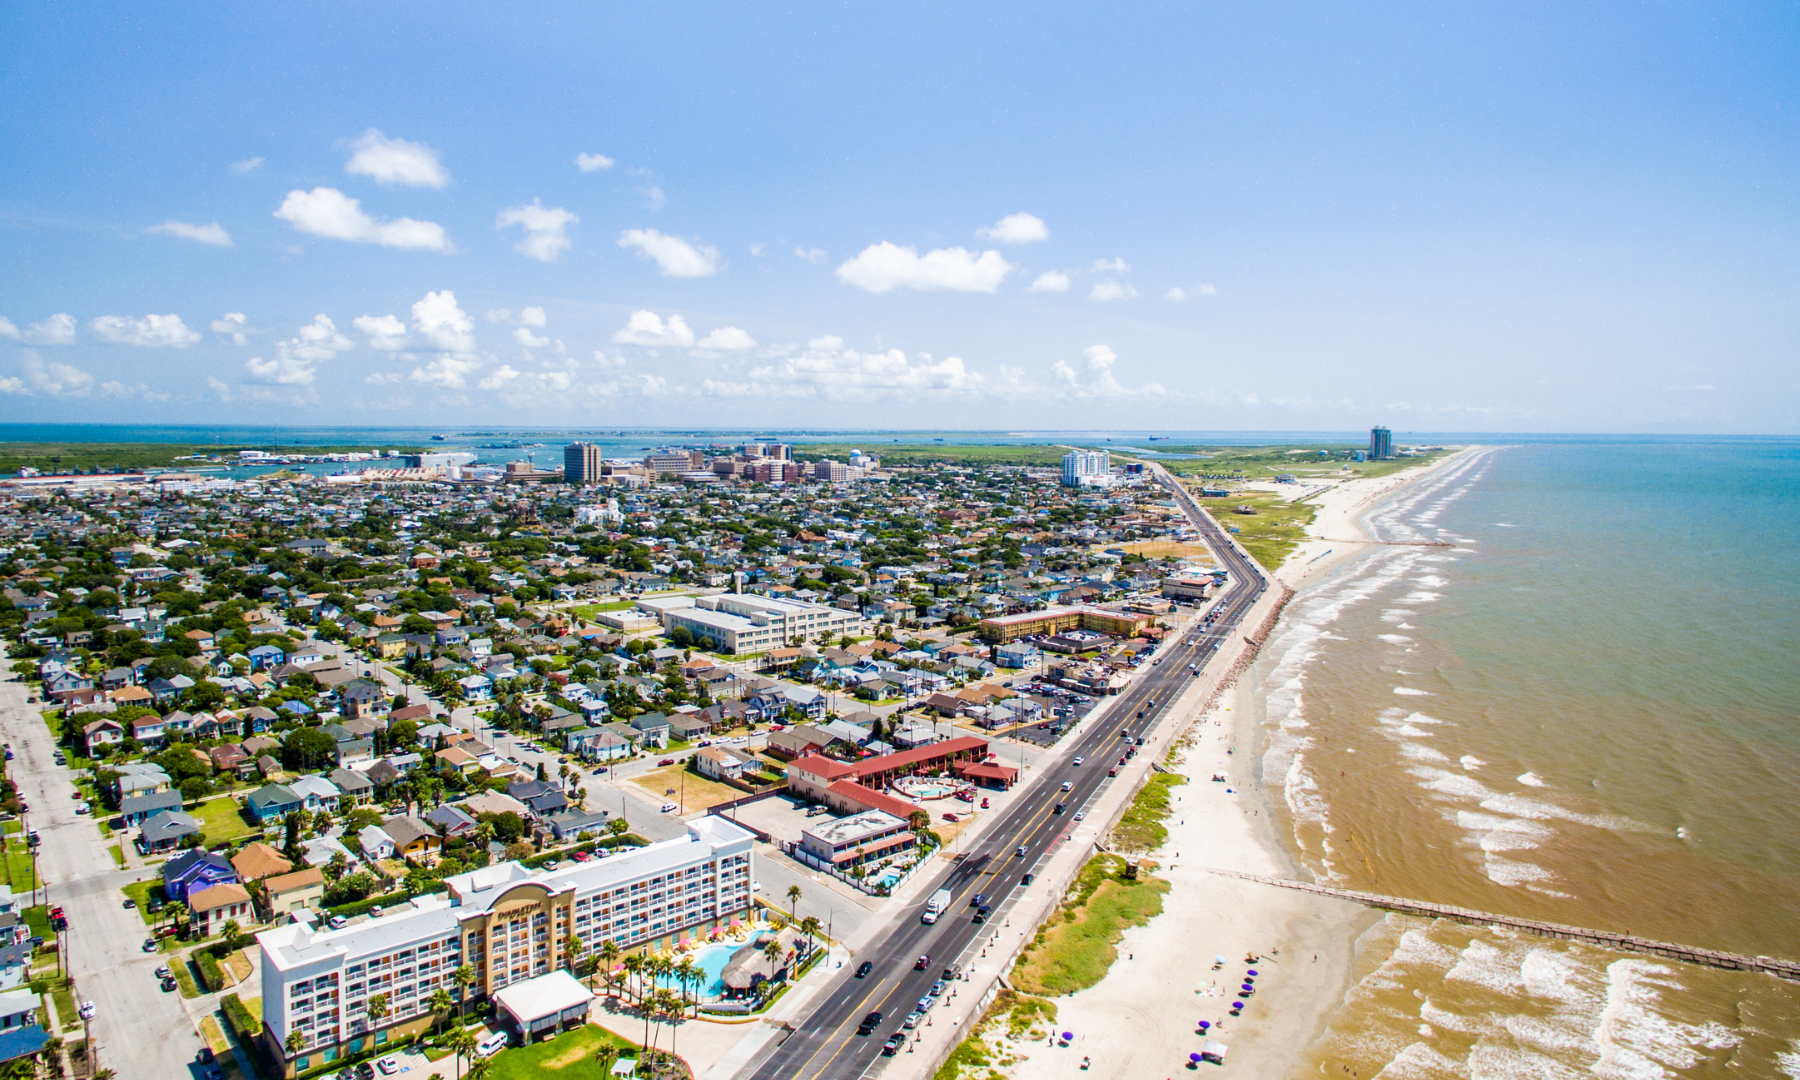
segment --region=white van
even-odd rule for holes
[[[511,1038],[506,1031],[493,1031],[483,1037],[477,1044],[476,1053],[482,1057],[490,1056],[507,1046]]]

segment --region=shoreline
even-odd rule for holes
[[[1174,1075],[1210,1036],[1230,1047],[1226,1059],[1239,1074],[1276,1078],[1296,1075],[1358,982],[1358,961],[1366,935],[1386,924],[1385,915],[1356,903],[1210,874],[1208,867],[1311,880],[1277,826],[1280,818],[1260,780],[1260,704],[1252,664],[1203,711],[1188,722],[1177,741],[1181,759],[1171,767],[1188,781],[1172,790],[1167,842],[1152,856],[1158,864],[1153,873],[1172,882],[1162,913],[1145,926],[1126,929],[1116,947],[1121,955],[1096,986],[1055,999],[1058,1029],[1076,1035],[1069,1047],[1011,1043],[1013,1077],[1056,1080]],[[1308,497],[1320,502],[1308,536],[1271,576],[1276,583],[1298,591],[1319,581],[1376,543],[1362,520],[1368,513],[1415,481],[1482,448],[1470,445],[1427,465],[1374,480],[1345,482]],[[1228,1014],[1240,977],[1257,970],[1256,993],[1236,1019]],[[1203,1038],[1196,1023],[1203,1019],[1213,1026]]]

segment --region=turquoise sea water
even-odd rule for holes
[[[1415,485],[1367,519],[1380,538],[1448,543],[1448,547],[1385,546],[1302,590],[1256,668],[1263,704],[1265,784],[1286,807],[1296,853],[1318,877],[1358,888],[1752,954],[1800,957],[1800,452],[1795,440],[1676,441],[1587,440],[1498,447]],[[1672,1075],[1800,1076],[1800,986],[1491,932],[1391,918],[1363,944],[1361,978],[1327,1048],[1385,1076]]]

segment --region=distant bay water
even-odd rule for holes
[[[1368,890],[1741,952],[1800,959],[1800,441],[1604,440],[1513,445],[1484,452],[1415,486],[1368,518],[1382,539],[1440,541],[1451,547],[1382,546],[1299,594],[1257,665],[1264,783],[1284,808],[1295,854],[1319,879]],[[1800,985],[1424,920],[1390,917],[1360,943],[1356,985],[1313,1064],[1346,1063],[1361,1076],[1800,1076]]]

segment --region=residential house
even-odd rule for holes
[[[370,859],[379,861],[393,858],[397,849],[393,838],[380,826],[371,824],[360,830],[357,837],[363,851]]]
[[[280,821],[289,813],[303,809],[304,797],[290,787],[278,784],[266,784],[246,797],[246,807],[251,816],[260,824],[265,825],[272,821]]]
[[[457,680],[457,684],[461,689],[464,700],[473,703],[487,702],[493,698],[492,682],[486,675],[472,674]]]
[[[610,815],[606,810],[585,810],[571,807],[545,818],[544,822],[557,842],[564,843],[580,838],[584,834],[600,835],[604,830]]]
[[[132,738],[136,739],[140,745],[147,749],[160,749],[164,743],[164,722],[162,717],[151,715],[138,718],[130,722]]]
[[[236,871],[222,855],[200,849],[192,849],[169,860],[162,867],[163,890],[166,898],[171,901],[187,902],[190,893],[220,884],[235,884],[238,880]]]
[[[671,729],[668,719],[663,713],[651,712],[633,717],[629,722],[630,727],[639,733],[640,741],[645,744],[665,749],[668,745]]]
[[[702,775],[712,779],[726,781],[742,781],[745,774],[758,771],[759,765],[754,759],[741,756],[721,747],[714,746],[700,749],[694,756],[695,769]]]
[[[391,699],[379,684],[365,679],[358,679],[342,686],[337,693],[346,717],[384,719],[392,713]]]
[[[219,933],[227,922],[236,921],[242,927],[255,922],[250,894],[241,884],[231,882],[216,884],[189,892],[187,900],[191,921],[203,937]]]
[[[154,815],[169,811],[180,811],[183,807],[182,795],[177,791],[162,790],[122,798],[120,802],[121,821],[127,827],[140,825]]]
[[[473,774],[479,768],[479,758],[458,746],[450,746],[435,753],[434,757],[444,765],[456,770],[465,776]]]
[[[416,817],[398,816],[387,819],[381,826],[382,830],[392,841],[396,855],[403,858],[412,858],[431,855],[441,848],[442,840],[431,825]]]
[[[375,783],[366,775],[353,769],[339,768],[328,774],[328,779],[339,791],[339,809],[347,810],[353,806],[364,805],[373,802]]]
[[[0,947],[0,991],[9,991],[24,985],[27,979],[31,962],[32,946],[27,942],[16,942]]]
[[[714,727],[713,721],[697,710],[692,712],[676,712],[667,717],[673,739],[685,742],[693,742],[710,734]]]
[[[241,883],[254,883],[269,877],[290,873],[294,865],[273,847],[265,843],[256,842],[245,845],[230,861]]]
[[[769,755],[785,760],[793,760],[810,753],[816,753],[828,747],[834,740],[831,734],[815,726],[802,724],[770,733],[767,738],[766,748]]]
[[[283,650],[271,644],[264,644],[253,647],[247,651],[246,656],[253,671],[272,670],[280,667],[287,659]]]
[[[117,745],[125,739],[125,726],[111,719],[102,718],[88,723],[83,728],[84,745],[86,756],[95,757],[103,748]]]
[[[564,810],[569,804],[566,795],[555,781],[530,781],[515,782],[509,785],[507,794],[525,804],[535,816],[541,818]]]
[[[247,779],[255,774],[254,761],[241,745],[231,744],[224,744],[211,749],[208,753],[215,771],[223,773],[229,773],[240,779]]]
[[[51,1034],[38,1022],[44,1005],[40,996],[27,989],[16,989],[0,994],[0,1063],[11,1062],[42,1051]]]
[[[143,821],[135,846],[144,855],[164,853],[174,850],[190,837],[198,837],[201,833],[200,825],[193,816],[178,810],[162,810]]]
[[[591,727],[568,733],[566,740],[567,749],[588,761],[609,761],[631,756],[634,747],[631,741],[603,727]]]
[[[262,882],[265,911],[270,919],[276,919],[282,915],[304,910],[323,901],[324,879],[321,869],[314,867],[308,867],[298,871],[269,878]]]
[[[477,829],[479,823],[473,815],[454,805],[441,805],[425,815],[421,818],[435,830],[442,829],[445,837],[457,837],[472,833]]]

